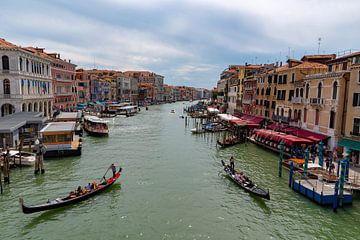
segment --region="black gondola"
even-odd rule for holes
[[[262,198],[270,200],[270,196],[269,191],[266,191],[257,186],[256,184],[251,181],[248,177],[243,174],[241,175],[245,180],[241,181],[238,177],[237,179],[237,175],[240,175],[240,171],[238,170],[232,170],[230,166],[225,164],[224,161],[221,161],[223,166],[224,166],[224,171],[225,175],[229,177],[231,179],[238,185],[246,191],[251,193]]]
[[[221,146],[223,148],[232,146],[240,143],[241,141],[238,139],[225,139],[225,141],[220,141],[220,139],[218,139],[217,142],[217,144]]]
[[[25,206],[22,198],[19,198],[20,206],[23,212],[23,213],[28,214],[47,210],[54,209],[66,206],[80,202],[89,198],[103,191],[108,188],[120,177],[122,168],[121,170],[121,167],[118,172],[115,175],[115,177],[112,177],[107,180],[104,181],[99,184],[96,189],[89,192],[76,197],[72,197],[68,196],[64,198],[60,198],[50,201],[46,203],[37,205],[29,206]]]

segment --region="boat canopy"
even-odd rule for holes
[[[96,116],[86,116],[83,118],[87,121],[89,121],[95,123],[101,123],[106,124],[109,122]]]
[[[222,120],[228,121],[233,120],[238,120],[240,119],[236,117],[229,114],[218,114],[217,116]]]
[[[284,129],[284,132],[293,135],[300,137],[309,139],[313,141],[318,142],[325,140],[329,138],[329,136],[327,136],[312,132],[298,128],[292,127],[288,127]]]
[[[260,125],[256,123],[253,123],[253,122],[241,119],[236,119],[234,120],[230,120],[230,124],[231,123],[237,126],[243,126],[252,127],[256,128],[254,127],[259,127]]]

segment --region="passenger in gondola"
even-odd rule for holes
[[[113,178],[115,178],[116,174],[116,165],[115,167],[114,163],[112,163],[111,168],[113,174]]]
[[[75,198],[76,196],[75,192],[73,191],[72,190],[69,194],[69,198]]]
[[[78,187],[76,191],[76,196],[78,196],[82,195],[83,190],[82,190],[81,186],[78,186]]]
[[[91,190],[91,185],[89,182],[88,185],[85,186],[85,190],[87,191],[91,191],[92,189]]]

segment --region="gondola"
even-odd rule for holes
[[[233,181],[234,182],[246,191],[251,193],[262,198],[270,200],[270,196],[269,191],[266,191],[262,189],[259,187],[249,179],[248,179],[246,175],[243,174],[241,175],[247,179],[246,181],[242,181],[237,178],[236,175],[240,175],[240,171],[238,170],[232,171],[230,166],[225,164],[224,161],[221,161],[223,166],[224,166],[224,171],[225,175],[232,179]]]
[[[221,146],[223,148],[232,146],[237,144],[241,142],[240,141],[239,139],[225,139],[225,141],[220,141],[220,139],[218,139],[217,142],[217,144]]]
[[[22,198],[19,198],[20,206],[23,212],[23,213],[28,214],[47,210],[54,209],[74,204],[80,202],[89,198],[97,194],[102,192],[109,187],[120,177],[122,169],[121,167],[118,172],[115,175],[115,177],[112,177],[106,180],[103,176],[104,181],[99,184],[96,189],[79,196],[75,197],[71,197],[69,196],[62,198],[58,198],[54,200],[46,202],[47,203],[42,204],[29,206],[25,206]]]

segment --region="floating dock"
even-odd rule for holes
[[[291,187],[294,190],[298,192],[317,203],[320,205],[333,205],[334,201],[339,197],[335,192],[335,183],[328,183],[314,179],[304,179],[302,180],[293,180]],[[353,197],[351,192],[347,190],[343,190],[342,203],[345,204],[352,204]]]

